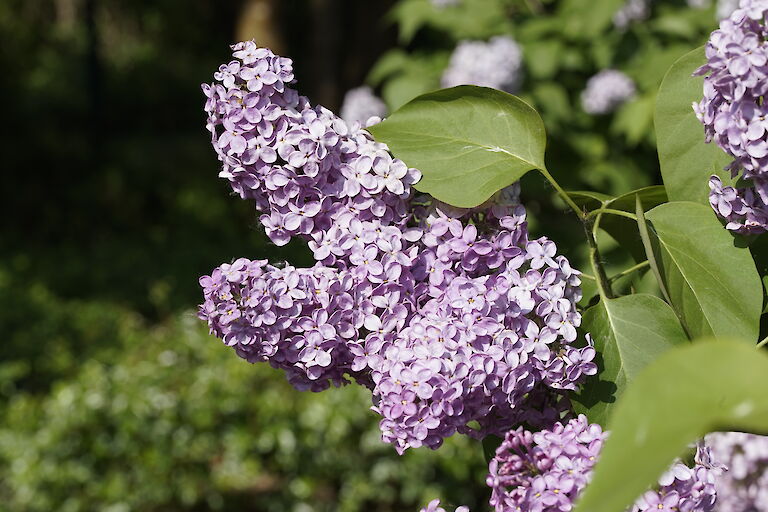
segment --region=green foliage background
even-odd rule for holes
[[[226,185],[216,178],[218,164],[206,138],[199,87],[225,58],[242,1],[8,0],[0,3],[0,82],[6,122],[0,142],[4,174],[0,278],[0,511],[162,511],[243,510],[266,511],[414,511],[433,497],[481,511],[487,501],[481,446],[463,437],[452,438],[437,452],[414,450],[400,458],[378,439],[377,419],[363,390],[350,387],[317,394],[295,392],[271,367],[248,365],[208,335],[193,314],[198,298],[197,276],[238,255],[306,263],[310,258],[303,247],[277,248],[266,243],[249,205],[229,196]],[[664,73],[674,60],[702,42],[715,26],[714,9],[693,10],[682,1],[658,2],[650,20],[618,33],[609,22],[619,0],[464,0],[464,7],[437,10],[426,0],[401,0],[365,34],[395,44],[367,74],[392,109],[439,84],[439,77],[457,41],[509,33],[524,47],[526,79],[520,94],[541,113],[548,133],[547,166],[568,188],[596,190],[613,195],[660,181],[652,124],[655,95]],[[585,261],[579,224],[567,216],[538,177],[524,177],[523,190],[534,234],[548,234],[578,266]],[[623,70],[638,83],[639,96],[611,116],[590,117],[580,109],[578,98],[588,78],[604,66]],[[308,0],[283,3],[285,49],[296,61],[302,93],[323,94],[309,66],[312,17]],[[632,257],[615,244],[603,254],[617,269]],[[340,17],[354,0],[328,3]],[[347,87],[362,77],[345,70]]]

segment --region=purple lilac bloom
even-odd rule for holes
[[[711,448],[713,457],[724,464],[729,469],[715,480],[718,498],[715,510],[719,512],[768,512],[768,437],[736,432],[710,433],[706,438],[707,445]]]
[[[368,86],[362,86],[351,89],[346,93],[341,107],[340,116],[347,124],[351,125],[356,122],[366,127],[370,126],[378,122],[387,114],[387,110],[386,106],[382,100],[374,94],[373,90]]]
[[[444,508],[440,506],[440,499],[435,499],[430,502],[426,507],[421,508],[419,512],[447,512]],[[469,512],[469,508],[465,506],[460,506],[455,509],[455,512]]]
[[[613,15],[613,23],[615,27],[621,30],[625,29],[632,23],[646,20],[650,15],[650,6],[651,0],[627,0],[625,4]]]
[[[611,69],[605,69],[590,78],[581,96],[582,107],[586,113],[594,115],[606,114],[614,111],[621,105],[635,96],[636,92],[634,82],[622,72]]]
[[[523,55],[520,47],[512,38],[505,36],[498,36],[491,38],[489,42],[477,41],[461,41],[453,51],[448,68],[444,71],[441,82],[443,87],[451,87],[461,85],[473,85],[489,87],[509,92],[516,92],[520,87],[523,77],[522,61]]]
[[[390,155],[385,145],[376,142],[356,124],[350,125],[321,107],[314,107],[289,86],[293,83],[292,62],[250,42],[234,45],[234,61],[220,68],[215,83],[204,87],[209,130],[223,166],[222,176],[242,198],[253,200],[269,237],[280,246],[295,237],[306,240],[318,264],[308,269],[270,266],[266,261],[236,260],[201,278],[205,299],[199,313],[216,335],[250,362],[263,361],[284,370],[295,387],[317,391],[345,383],[347,376],[372,390],[375,411],[381,415],[382,437],[399,451],[424,445],[435,448],[456,431],[478,436],[504,432],[523,420],[532,425],[551,425],[568,403],[563,395],[596,371],[590,339],[578,344],[580,276],[547,238],[530,239],[516,183],[476,209],[453,208],[425,196],[413,197],[411,186],[421,174]]]
[[[607,435],[598,424],[589,424],[584,414],[564,424],[559,422],[549,429],[533,433],[521,427],[508,432],[489,465],[489,474],[486,481],[492,492],[490,503],[496,512],[569,512],[573,503],[590,479],[593,467],[597,460]],[[642,495],[632,508],[632,512],[666,510],[692,512],[708,512],[713,510],[715,499],[714,480],[720,469],[712,466],[702,446],[697,448],[697,462],[693,468],[677,462],[660,478],[658,487]]]
[[[768,31],[765,22],[768,0],[742,0],[740,7],[720,23],[720,28],[712,33],[706,47],[707,64],[697,70],[696,74],[705,75],[703,100],[693,105],[697,116],[704,126],[707,142],[713,141],[734,159],[729,167],[733,178],[740,176],[750,185],[736,190],[736,199],[731,198],[735,189],[722,186],[714,175],[710,181],[711,195],[710,200],[717,213],[728,221],[728,229],[742,233],[760,233],[768,229],[765,219],[768,212],[768,107],[764,101],[764,96],[768,90]],[[732,203],[733,211],[729,212],[728,203]]]

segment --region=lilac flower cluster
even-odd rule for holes
[[[390,155],[385,145],[373,141],[356,123],[351,126],[322,107],[313,107],[289,87],[293,82],[291,62],[249,42],[233,46],[235,59],[218,70],[215,83],[203,86],[212,141],[223,165],[221,175],[241,197],[255,201],[268,236],[279,246],[296,237],[306,240],[318,264],[308,269],[270,266],[264,261],[236,260],[201,278],[205,299],[199,313],[216,335],[248,361],[265,361],[284,370],[295,387],[317,391],[344,383],[347,375],[373,390],[374,410],[381,414],[382,437],[401,453],[409,447],[438,447],[444,438],[458,431],[481,436],[489,432],[502,433],[523,419],[534,425],[554,423],[565,393],[596,371],[592,344],[576,345],[576,331],[581,319],[575,305],[580,298],[579,274],[546,238],[528,239],[524,208],[519,204],[517,184],[502,192],[487,204],[472,210],[451,208],[425,196],[414,197],[411,187],[420,174]],[[469,429],[470,422],[479,422],[480,430]]]
[[[650,16],[650,6],[651,0],[627,0],[625,4],[613,15],[613,23],[615,27],[621,30],[625,29],[631,24],[636,22],[643,21]]]
[[[741,175],[751,186],[740,188],[724,187],[714,175],[710,182],[711,193],[710,200],[717,213],[728,221],[728,229],[743,233],[756,233],[768,230],[768,132],[768,107],[763,100],[768,88],[768,29],[765,24],[768,0],[742,0],[740,7],[720,23],[720,28],[712,33],[706,47],[707,63],[697,70],[696,74],[705,75],[703,100],[693,105],[697,116],[704,126],[707,142],[714,140],[717,145],[734,159],[729,167],[733,177]]]
[[[356,122],[366,127],[376,123],[387,114],[387,110],[386,106],[382,100],[374,94],[373,90],[368,86],[361,86],[348,90],[345,96],[341,107],[340,116],[349,126]]]
[[[583,110],[588,113],[594,115],[606,114],[612,112],[634,96],[636,92],[634,82],[625,74],[617,70],[605,69],[590,78],[585,89],[580,96]]]
[[[522,61],[523,57],[521,48],[514,40],[506,36],[495,36],[487,42],[469,40],[460,42],[453,51],[448,68],[444,71],[441,82],[443,87],[451,87],[461,85],[473,85],[489,87],[509,92],[516,92],[522,83],[523,76]]]
[[[768,512],[768,437],[736,432],[710,433],[706,438],[707,445],[711,448],[714,457],[727,466],[728,470],[715,481],[718,498],[716,512]]]
[[[590,479],[592,470],[607,435],[598,424],[589,424],[585,416],[581,415],[565,424],[557,423],[550,429],[534,433],[520,427],[507,433],[490,464],[487,484],[492,488],[491,503],[496,512],[566,512],[571,510],[574,501]],[[714,479],[718,471],[709,464],[708,455],[700,446],[695,467],[691,468],[681,463],[676,463],[660,478],[658,489],[646,492],[632,507],[632,512],[667,510],[677,510],[685,512],[708,512],[713,510],[715,499]]]
[[[447,512],[444,508],[440,506],[440,499],[435,499],[430,502],[426,507],[421,508],[419,512]],[[465,506],[460,506],[455,509],[455,512],[469,512],[469,508]]]

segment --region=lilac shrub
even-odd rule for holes
[[[581,93],[581,104],[585,112],[594,115],[606,114],[614,111],[621,105],[635,96],[636,92],[634,83],[630,78],[620,71],[606,68],[590,78],[587,83],[585,90]]]
[[[345,95],[341,108],[340,117],[349,125],[357,122],[366,127],[377,122],[386,115],[387,111],[386,106],[382,100],[374,94],[373,90],[368,86],[361,86],[349,90]]]
[[[768,228],[768,125],[765,121],[768,110],[763,98],[768,88],[768,31],[765,24],[768,0],[742,0],[740,7],[720,23],[720,28],[712,33],[706,47],[707,63],[698,70],[696,74],[704,74],[704,98],[693,106],[697,116],[704,126],[707,141],[713,141],[733,159],[729,167],[733,178],[742,177],[746,186],[725,186],[717,176],[712,176],[710,183],[710,202],[717,213],[727,221],[727,228],[739,233],[752,234],[765,232]]]
[[[650,6],[651,0],[627,0],[623,6],[613,15],[613,23],[616,28],[623,30],[633,23],[645,21],[650,15]]]
[[[506,36],[495,36],[487,42],[467,40],[459,43],[453,51],[448,68],[444,71],[441,82],[443,87],[451,87],[461,85],[473,85],[489,87],[509,92],[515,92],[521,85],[523,78],[523,71],[522,66],[523,60],[522,49],[514,40]]]
[[[212,85],[203,85],[212,141],[223,167],[220,174],[240,197],[254,202],[269,239],[282,246],[295,237],[308,242],[317,264],[308,270],[241,259],[222,265],[200,280],[205,298],[199,316],[208,322],[212,333],[250,362],[263,361],[283,370],[297,389],[318,391],[347,382],[348,377],[372,390],[375,411],[381,415],[382,438],[400,451],[424,445],[435,448],[456,431],[477,436],[504,432],[521,421],[544,426],[554,423],[568,403],[564,393],[597,371],[590,339],[578,344],[580,276],[547,238],[530,239],[516,184],[476,209],[457,209],[411,190],[421,174],[390,155],[385,145],[376,142],[356,123],[350,124],[295,92],[292,62],[250,42],[235,44],[232,62],[221,66]]]

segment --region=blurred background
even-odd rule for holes
[[[389,112],[418,94],[446,85],[448,69],[470,65],[458,49],[471,40],[488,70],[514,76],[504,88],[520,95],[540,110],[548,131],[548,167],[568,189],[590,189],[613,195],[659,182],[652,121],[656,88],[674,60],[703,43],[734,2],[693,0],[287,0],[0,0],[0,89],[7,124],[0,131],[3,177],[0,267],[0,511],[392,511],[415,510],[434,497],[482,511],[488,499],[480,444],[457,436],[436,452],[417,450],[400,457],[379,439],[377,420],[365,390],[351,387],[316,394],[295,392],[275,369],[242,361],[208,334],[194,312],[201,298],[196,279],[221,263],[241,256],[307,264],[312,257],[302,244],[278,248],[266,242],[251,206],[230,195],[228,184],[216,177],[219,165],[205,129],[201,86],[230,55],[229,44],[248,38],[294,59],[300,93],[338,112],[349,90],[367,84]],[[522,182],[534,235],[547,234],[577,266],[584,260],[578,223],[568,220],[550,190],[533,175]],[[632,256],[611,239],[602,240],[609,265],[623,265]],[[597,83],[588,94],[590,78],[605,69],[619,70],[628,81]],[[514,40],[519,56],[501,55],[489,42],[499,35]],[[465,81],[483,72],[482,66],[464,71]]]

